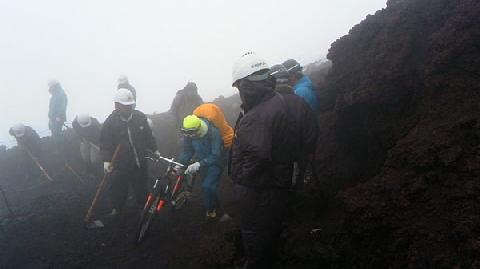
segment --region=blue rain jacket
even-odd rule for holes
[[[304,75],[302,79],[300,79],[294,87],[295,94],[303,98],[309,105],[313,111],[317,111],[319,107],[319,104],[315,91],[312,81],[307,77],[309,76]]]
[[[184,164],[188,164],[190,160],[194,157],[200,162],[201,167],[200,169],[210,166],[215,165],[219,167],[224,167],[225,163],[225,152],[223,140],[219,130],[211,123],[207,120],[200,118],[208,125],[208,130],[207,134],[203,137],[199,138],[191,138],[185,137],[183,143],[184,141],[184,150],[180,156],[179,161]]]
[[[54,120],[58,117],[64,121],[66,121],[66,114],[67,102],[67,97],[64,91],[60,85],[54,85],[52,89],[51,88],[52,95],[50,99],[49,107],[49,111],[48,115],[49,119]]]

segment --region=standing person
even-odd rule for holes
[[[220,178],[223,173],[225,164],[225,152],[223,139],[221,134],[217,127],[205,118],[200,118],[194,115],[190,115],[184,118],[182,130],[185,137],[183,145],[183,151],[179,158],[180,162],[185,164],[189,163],[192,159],[196,159],[197,161],[189,165],[186,171],[187,174],[192,174],[199,171],[202,178],[202,188],[204,199],[204,206],[206,210],[206,217],[209,219],[215,219],[217,216],[217,203],[218,199],[217,194],[218,185]]]
[[[117,89],[126,89],[130,91],[133,95],[135,101],[136,101],[137,95],[136,89],[129,83],[128,78],[126,75],[120,75],[118,79],[118,84]]]
[[[230,173],[232,180],[236,183],[235,191],[240,217],[240,224],[249,268],[272,268],[281,231],[281,225],[286,213],[293,172],[293,163],[297,159],[298,149],[295,145],[301,139],[294,128],[293,117],[289,114],[284,98],[274,91],[275,87],[275,80],[269,73],[269,67],[266,62],[254,53],[246,53],[233,65],[232,74],[232,85],[238,89],[242,102],[243,112],[237,121],[230,159]]]
[[[66,112],[68,100],[66,95],[58,80],[53,79],[48,82],[49,92],[51,95],[49,106],[49,129],[51,130],[52,136],[57,137],[61,135],[62,129],[64,124],[66,120]]]
[[[284,98],[287,104],[288,113],[294,117],[294,123],[295,125],[293,129],[297,131],[297,135],[300,139],[296,144],[299,150],[299,155],[294,167],[294,178],[293,182],[296,190],[302,189],[306,176],[304,176],[313,174],[313,157],[315,152],[316,142],[318,135],[318,129],[315,114],[303,98],[295,95],[293,88],[289,83],[289,74],[284,66],[280,64],[281,65],[276,65],[271,68],[270,74],[275,77],[276,81],[275,91],[281,94]]]
[[[145,158],[149,152],[155,152],[156,155],[160,155],[145,114],[137,110],[134,110],[135,100],[132,93],[126,89],[119,89],[116,93],[114,100],[115,105],[115,109],[105,121],[101,129],[100,144],[101,155],[104,162],[104,171],[113,173],[111,179],[112,183],[111,190],[113,206],[112,215],[115,215],[123,210],[128,194],[129,183],[134,191],[137,204],[140,208],[144,204],[147,192],[147,163]],[[114,167],[110,162],[118,145],[120,145],[120,149]]]
[[[88,114],[81,114],[76,117],[72,123],[72,126],[76,134],[81,138],[80,147],[80,154],[84,162],[87,173],[91,173],[95,176],[98,170],[97,165],[100,161],[99,142],[101,129],[101,125],[98,120],[92,117]]]
[[[13,136],[16,140],[19,147],[20,147],[26,151],[26,155],[24,157],[26,161],[24,162],[30,164],[25,169],[27,177],[31,177],[38,176],[39,171],[34,162],[31,158],[41,159],[42,153],[41,144],[41,140],[37,132],[31,127],[20,123],[16,124],[9,129],[9,134]],[[33,156],[28,156],[30,154]]]
[[[303,73],[301,65],[297,61],[293,59],[289,59],[282,64],[287,70],[289,74],[289,84],[294,87],[295,94],[303,98],[309,105],[313,111],[318,111],[319,107],[319,104],[313,84],[309,77]]]

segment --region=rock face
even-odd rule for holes
[[[317,89],[320,88],[324,87],[324,85],[326,81],[326,77],[330,70],[332,65],[332,62],[328,60],[319,60],[312,63],[306,65],[303,69],[304,74],[308,75]]]
[[[317,167],[321,190],[325,192],[332,203],[321,219],[310,225],[335,226],[318,238],[310,239],[310,247],[304,247],[306,241],[298,242],[290,238],[292,244],[303,245],[306,253],[298,254],[289,268],[310,268],[311,264],[327,265],[333,268],[475,268],[480,266],[480,201],[478,197],[480,189],[480,2],[476,0],[389,0],[386,8],[369,17],[332,45],[328,57],[334,63],[325,83],[318,91],[323,110],[319,116],[321,132],[318,142]]]

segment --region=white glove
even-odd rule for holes
[[[161,155],[159,151],[157,149],[153,154],[154,157],[158,159],[162,156]]]
[[[190,175],[196,173],[200,168],[200,164],[201,163],[198,162],[194,163],[188,166],[188,167],[185,172],[185,174],[189,174]]]
[[[105,174],[110,173],[112,172],[113,168],[111,164],[111,162],[104,162],[104,170]]]

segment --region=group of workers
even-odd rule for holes
[[[242,103],[239,117],[226,143],[226,131],[209,117],[190,111],[182,114],[183,120],[178,124],[183,135],[182,148],[178,161],[187,165],[186,174],[198,173],[202,179],[202,190],[207,219],[216,219],[218,206],[217,189],[224,170],[228,166],[228,174],[235,184],[236,215],[240,220],[240,224],[248,268],[270,268],[274,260],[283,220],[286,216],[292,186],[301,187],[303,182],[302,174],[313,157],[318,129],[315,114],[319,105],[312,82],[302,71],[302,66],[296,61],[291,59],[271,68],[258,54],[250,52],[245,54],[234,63],[232,70],[232,86],[238,89]],[[72,124],[81,141],[80,151],[83,159],[92,165],[102,160],[105,173],[111,173],[112,216],[121,213],[127,200],[129,184],[132,188],[138,205],[143,207],[147,192],[147,166],[145,157],[149,154],[160,155],[147,116],[136,109],[136,89],[129,84],[126,76],[121,76],[114,98],[115,109],[102,125],[95,119],[86,114],[78,115]],[[57,80],[48,84],[52,97],[50,102],[49,125],[53,136],[59,136],[66,119],[67,97]],[[33,143],[27,142],[30,138],[39,141],[38,135],[29,127],[18,124],[11,128],[10,132],[23,147],[30,148]],[[184,89],[185,93],[196,92],[196,85],[192,82]],[[114,165],[111,161],[118,148]]]

